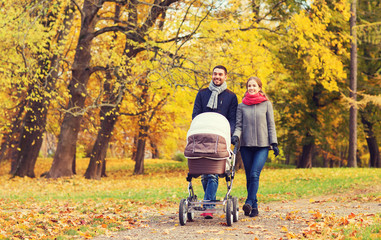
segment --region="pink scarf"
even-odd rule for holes
[[[242,101],[245,105],[253,105],[258,104],[260,103],[268,100],[265,96],[258,92],[259,93],[253,94],[251,94],[245,93],[245,95]]]

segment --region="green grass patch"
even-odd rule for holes
[[[357,239],[368,240],[381,239],[381,216],[379,213],[377,216],[373,217],[370,223],[362,223],[361,221],[357,221],[353,223],[334,229],[336,233],[340,233],[345,237],[342,239]]]
[[[88,199],[99,201],[106,201],[110,199],[139,202],[149,205],[164,201],[177,202],[188,195],[188,183],[186,179],[187,174],[186,163],[176,161],[152,162],[147,161],[146,168],[147,173],[143,175],[133,175],[121,167],[117,169],[113,166],[108,172],[109,177],[104,178],[100,181],[84,179],[81,175],[63,179],[52,179],[38,178],[34,179],[24,178],[9,179],[6,175],[0,178],[3,183],[0,187],[0,198],[6,202],[16,200],[22,203],[31,199],[41,202],[59,200],[68,200],[76,202],[82,202]],[[359,168],[342,168],[280,169],[267,168],[262,171],[260,179],[259,193],[259,200],[263,202],[289,200],[301,198],[309,198],[315,196],[341,193],[357,189],[368,188],[374,184],[381,181],[381,169]],[[243,170],[238,170],[234,179],[232,194],[242,199],[246,197],[246,178]],[[224,178],[219,178],[218,198],[223,198],[228,190]],[[204,197],[200,177],[192,180],[196,193],[200,198]]]

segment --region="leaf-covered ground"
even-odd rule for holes
[[[381,197],[367,197],[367,194],[381,190],[380,186],[367,190],[357,191],[342,195],[323,196],[312,199],[304,199],[293,201],[273,202],[260,205],[260,216],[253,218],[246,217],[240,210],[240,219],[230,227],[226,227],[225,216],[222,210],[211,220],[204,219],[200,216],[196,216],[195,221],[189,222],[184,226],[179,225],[177,208],[173,206],[163,211],[163,208],[159,211],[155,208],[146,209],[146,211],[142,216],[139,228],[133,228],[126,231],[110,233],[95,238],[96,240],[119,239],[174,239],[178,240],[187,239],[308,239],[381,239]]]
[[[179,227],[178,218],[178,206],[180,199],[187,196],[186,164],[167,160],[147,160],[145,166],[147,171],[145,175],[132,175],[134,165],[131,160],[108,160],[108,176],[100,181],[83,179],[83,175],[89,160],[79,159],[77,175],[70,178],[53,179],[37,178],[12,178],[8,173],[10,168],[9,164],[0,165],[0,239],[88,239],[101,236],[113,236],[117,239],[175,239],[209,239],[301,239],[326,239],[330,237],[339,239],[345,236],[360,239],[365,235],[370,239],[380,238],[381,226],[381,175],[380,169],[350,169],[346,168],[332,169],[265,169],[261,175],[260,200],[260,216],[256,218],[244,218],[241,210],[240,220],[231,227],[226,227],[224,214],[221,210],[213,220],[206,220],[197,216],[196,221]],[[245,197],[245,179],[243,171],[238,171],[235,178],[232,195],[238,197],[241,207]],[[50,169],[52,159],[39,159],[36,168],[36,176]],[[193,182],[198,196],[202,196],[202,188],[199,180]],[[226,187],[222,179],[218,193],[221,198],[226,192]]]

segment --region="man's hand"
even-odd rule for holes
[[[271,145],[274,152],[274,155],[277,156],[279,155],[279,149],[277,145],[277,143],[272,143]]]
[[[236,145],[239,141],[239,140],[238,136],[233,136],[231,139],[231,143],[234,145]]]

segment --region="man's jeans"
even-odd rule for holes
[[[201,176],[201,180],[205,194],[204,196],[204,200],[208,200],[212,201],[216,200],[216,194],[218,187],[218,178],[219,178],[217,174],[206,174],[208,175],[203,175]],[[204,207],[205,208],[209,209],[214,208],[215,205],[213,204],[205,204]]]
[[[246,185],[248,194],[245,203],[250,205],[254,208],[258,208],[257,201],[257,194],[259,186],[259,180],[260,174],[268,157],[269,147],[241,147],[240,150],[245,170],[247,183]]]

